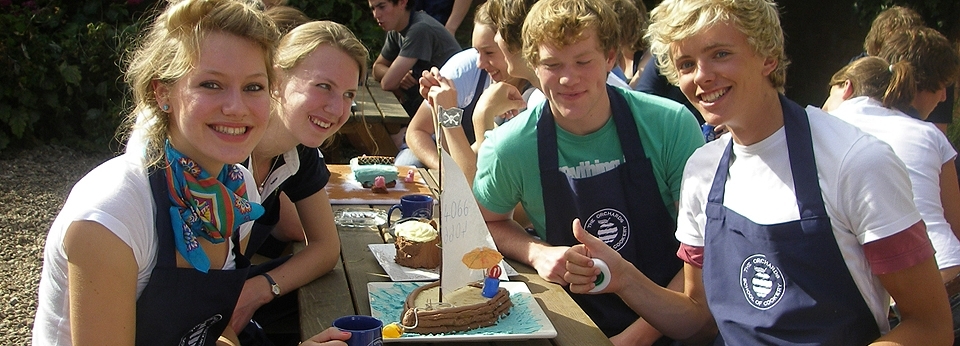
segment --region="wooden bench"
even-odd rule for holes
[[[395,156],[399,150],[391,136],[399,133],[401,129],[409,124],[410,119],[400,103],[392,93],[381,89],[379,83],[369,79],[360,89],[355,101],[356,107],[352,108],[352,115],[346,124],[341,128],[340,133],[346,136],[349,142],[363,154],[376,155]]]

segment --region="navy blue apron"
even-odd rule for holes
[[[802,107],[780,95],[789,157],[800,215],[800,220],[771,225],[760,225],[722,206],[732,147],[732,140],[721,159],[709,194],[706,215],[703,279],[709,307],[717,323],[720,333],[717,344],[747,345],[752,344],[791,345],[866,345],[880,336],[877,323],[851,276],[839,249],[822,199],[808,118]]]
[[[674,235],[676,223],[664,204],[650,160],[646,157],[632,112],[623,96],[609,85],[607,91],[609,96],[612,114],[626,162],[611,170],[588,178],[574,179],[559,170],[556,124],[549,105],[544,107],[537,125],[538,153],[546,221],[546,243],[557,246],[571,246],[579,243],[572,234],[572,220],[579,217],[585,230],[602,240],[659,285],[666,286],[682,267],[682,262],[676,255],[679,244]],[[587,295],[571,293],[572,297],[594,321],[607,336],[617,335],[639,318],[616,294]]]
[[[136,311],[136,342],[137,346],[152,345],[164,346],[175,345],[215,345],[217,340],[228,325],[247,276],[249,262],[240,252],[239,231],[231,237],[237,270],[210,270],[205,274],[193,268],[178,268],[169,212],[170,204],[165,170],[156,170],[149,176],[156,206],[155,227],[159,242],[156,266],[153,270],[149,282],[137,300]]]

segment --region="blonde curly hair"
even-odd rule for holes
[[[776,69],[769,75],[770,82],[779,92],[783,93],[786,80],[786,70],[789,63],[784,50],[784,38],[776,3],[770,0],[665,0],[651,11],[651,20],[646,36],[661,73],[674,85],[678,85],[679,73],[672,60],[676,42],[689,38],[715,25],[725,22],[730,23],[747,36],[748,42],[759,56],[772,58],[778,61]]]
[[[595,30],[600,50],[604,52],[611,52],[618,51],[621,44],[620,27],[618,17],[607,0],[543,0],[535,3],[523,25],[523,56],[529,65],[534,66],[540,63],[539,49],[541,45],[547,44],[562,47],[580,41],[584,32],[591,28]]]

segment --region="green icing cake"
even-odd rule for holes
[[[398,176],[399,172],[398,168],[394,165],[378,164],[368,164],[362,165],[358,163],[358,158],[354,157],[350,161],[351,170],[356,180],[364,186],[371,186],[377,176],[383,176],[385,184],[390,184],[391,182],[395,182]]]

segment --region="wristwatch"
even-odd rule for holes
[[[271,287],[271,292],[275,298],[279,297],[281,292],[279,285],[277,284],[269,274],[263,272],[262,276],[266,278]]]
[[[448,128],[452,128],[461,126],[462,117],[464,110],[456,107],[447,109],[440,107],[439,112],[439,119],[441,126]]]

